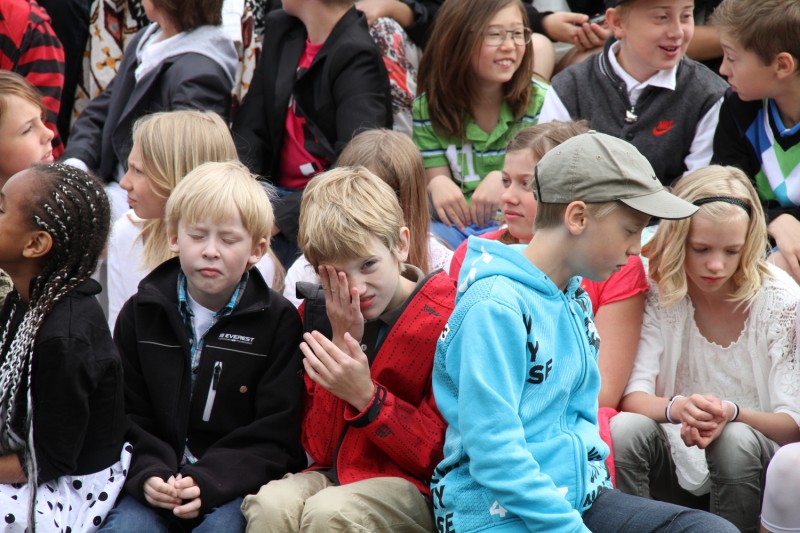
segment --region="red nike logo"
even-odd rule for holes
[[[658,125],[653,129],[653,135],[658,136],[663,135],[672,129],[673,125],[673,121],[669,120],[660,121]]]

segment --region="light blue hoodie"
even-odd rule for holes
[[[600,376],[597,364],[599,341],[593,322],[589,297],[580,287],[580,278],[572,278],[564,292],[521,254],[522,246],[508,246],[495,241],[471,238],[459,281],[457,304],[438,342],[433,369],[433,389],[437,404],[448,424],[443,459],[436,469],[431,483],[438,531],[464,533],[483,530],[568,532],[587,531],[580,515],[589,508],[601,487],[612,488],[604,461],[610,451],[600,437],[597,422]]]

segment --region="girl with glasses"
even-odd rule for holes
[[[446,0],[439,12],[420,66],[418,81],[419,98],[415,101],[413,111],[413,138],[424,159],[428,187],[434,214],[433,232],[455,247],[470,234],[479,234],[496,227],[496,218],[502,186],[501,174],[507,141],[522,127],[535,124],[548,86],[532,79],[533,49],[525,12],[519,0]]]

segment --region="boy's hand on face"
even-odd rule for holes
[[[320,265],[318,271],[325,296],[327,316],[331,324],[334,342],[342,349],[346,349],[343,339],[346,332],[359,341],[363,338],[364,327],[364,320],[360,307],[360,299],[357,289],[350,288],[346,275],[342,272],[337,272],[333,266],[327,265]]]
[[[154,476],[147,479],[144,484],[144,493],[146,501],[152,506],[165,509],[172,510],[183,502],[179,495],[178,490],[174,487],[175,477],[171,476],[166,482],[159,477]]]
[[[473,222],[479,227],[485,227],[489,222],[495,218],[500,204],[500,197],[503,192],[502,172],[498,171],[492,171],[485,176],[474,192],[471,199],[470,212]]]
[[[177,492],[181,505],[173,507],[173,513],[178,517],[184,519],[191,519],[196,518],[199,514],[201,505],[200,492],[200,488],[195,482],[192,477],[183,477],[180,473],[174,481],[174,487]]]
[[[303,363],[306,372],[312,380],[337,397],[347,402],[360,412],[370,403],[375,391],[375,386],[372,380],[368,360],[361,348],[359,342],[347,332],[344,337],[347,352],[342,350],[318,331],[303,335],[305,341],[299,345],[305,357]]]

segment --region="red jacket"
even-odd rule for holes
[[[312,468],[333,468],[341,485],[369,478],[389,476],[407,479],[426,495],[430,495],[428,484],[434,467],[441,459],[446,425],[435,404],[432,391],[431,375],[436,343],[454,307],[455,285],[443,271],[430,276],[415,294],[384,340],[371,366],[371,373],[377,391],[370,404],[361,413],[305,376],[306,402],[302,430],[302,444],[315,463]]]

